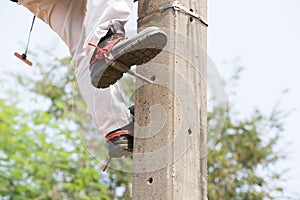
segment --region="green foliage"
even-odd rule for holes
[[[107,150],[102,134],[95,129],[91,121],[91,117],[86,112],[86,106],[80,96],[75,80],[73,68],[69,57],[61,60],[51,59],[51,64],[45,64],[34,69],[32,77],[19,76],[18,80],[27,92],[34,95],[31,102],[40,104],[44,103],[48,105],[44,110],[36,109],[25,113],[15,105],[0,99],[0,198],[15,199],[131,199],[131,175],[114,169],[125,165],[122,159],[112,164],[113,168],[109,168],[108,173],[102,174],[101,169],[107,155]],[[208,155],[208,189],[209,199],[216,200],[234,200],[239,199],[244,200],[275,199],[276,195],[282,192],[282,188],[270,185],[271,182],[281,180],[282,176],[279,172],[270,170],[272,165],[284,157],[275,151],[275,146],[280,138],[279,133],[283,131],[282,118],[276,111],[269,117],[264,116],[258,111],[253,113],[249,119],[237,120],[230,109],[227,109],[224,127],[220,134],[213,132],[213,126],[209,126],[208,134],[209,138],[208,143],[216,142],[211,138],[218,138],[217,142]],[[133,99],[129,94],[134,93],[133,79],[125,79],[121,80],[122,89],[126,90],[128,106]],[[220,118],[214,116],[218,115],[218,110],[215,110],[208,119],[210,124],[216,124],[215,120]]]
[[[275,199],[283,199],[283,188],[279,185],[285,173],[274,168],[275,164],[285,158],[284,153],[277,150],[276,146],[283,130],[283,121],[286,114],[275,110],[269,117],[264,115],[257,110],[247,119],[243,119],[237,120],[232,110],[234,106],[230,106],[225,112],[224,126],[220,133],[214,131],[213,127],[221,111],[217,109],[209,115],[208,121],[209,125],[208,134],[208,144],[213,145],[208,155],[208,193],[209,199],[216,200],[252,200]]]
[[[0,127],[0,180],[1,184],[0,197],[6,197],[10,199],[50,199],[54,198],[83,199],[93,199],[98,196],[104,199],[110,199],[111,195],[108,190],[108,188],[99,182],[100,176],[98,172],[99,168],[95,162],[91,159],[89,154],[79,145],[77,145],[78,141],[77,135],[71,130],[60,130],[56,120],[52,120],[51,114],[43,111],[35,111],[31,113],[24,113],[19,109],[12,105],[6,105],[2,99],[0,105],[1,112],[0,117],[1,124]]]
[[[81,144],[85,141],[80,134],[93,135],[87,139],[93,141],[93,137],[102,135],[93,127],[90,116],[86,112],[86,106],[80,96],[75,81],[73,69],[69,58],[61,60],[55,60],[45,68],[39,66],[33,70],[33,75],[29,77],[18,75],[18,82],[24,86],[23,92],[27,94],[25,98],[31,99],[32,104],[41,104],[42,109],[36,109],[24,112],[17,108],[17,104],[22,101],[21,97],[15,94],[8,97],[9,101],[0,100],[0,181],[1,185],[0,190],[0,199],[113,199],[118,199],[114,193],[118,187],[124,187],[124,183],[129,179],[124,178],[118,179],[115,174],[114,179],[107,175],[102,173],[102,169],[103,165]],[[107,158],[104,142],[100,140],[96,146],[101,148],[101,152],[104,158]],[[122,180],[120,184],[117,180]]]

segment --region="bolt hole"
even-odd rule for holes
[[[191,136],[192,132],[192,131],[189,127],[188,132]]]
[[[152,81],[155,81],[156,80],[156,76],[154,74],[151,78]]]
[[[153,182],[153,178],[151,176],[147,181],[147,182],[150,186]]]
[[[190,17],[190,22],[193,22],[193,17]],[[191,12],[193,12],[193,9],[190,9]]]

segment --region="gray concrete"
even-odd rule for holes
[[[140,200],[160,199],[167,200],[175,199],[202,200],[207,200],[206,181],[207,177],[206,144],[206,131],[207,127],[206,108],[206,51],[207,29],[204,23],[195,16],[199,15],[206,22],[206,0],[180,0],[181,5],[198,15],[192,16],[183,11],[170,8],[162,12],[156,12],[157,8],[163,8],[171,0],[139,0],[139,16],[144,16],[137,21],[140,29],[150,26],[157,26],[165,30],[168,35],[168,44],[164,51],[158,56],[147,64],[137,67],[137,72],[154,81],[154,84],[149,84],[137,79],[137,84],[135,108],[135,141],[133,163],[133,200]]]

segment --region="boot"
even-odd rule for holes
[[[91,81],[93,86],[97,88],[106,88],[115,83],[123,76],[123,74],[130,70],[131,66],[136,65],[140,65],[146,63],[160,53],[165,46],[167,42],[167,36],[163,31],[156,27],[149,27],[145,29],[139,33],[135,36],[129,39],[125,39],[125,33],[123,25],[117,21],[111,21],[110,27],[107,35],[102,38],[97,45],[89,44],[95,47],[95,50],[92,57],[90,61]]]

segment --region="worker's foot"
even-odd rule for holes
[[[133,149],[133,144],[134,140],[133,135],[133,122],[130,123],[130,124],[122,128],[117,130],[110,133],[105,137],[108,144],[108,148],[109,156],[112,158],[122,157],[123,156],[128,157],[132,155]]]
[[[98,88],[105,88],[117,82],[123,75],[123,74],[130,70],[130,67],[134,65],[140,65],[146,63],[160,53],[165,46],[167,42],[167,37],[165,33],[160,29],[156,27],[150,27],[145,29],[139,33],[135,36],[129,39],[125,39],[125,32],[123,26],[120,22],[116,21],[112,21],[111,24],[110,29],[106,36],[101,39],[97,46],[93,44],[89,44],[96,48],[94,52],[90,62],[91,78],[92,85]]]
[[[133,121],[127,125],[126,126],[111,132],[105,136],[106,140],[108,144],[108,148],[109,156],[112,158],[120,157],[125,156],[125,157],[132,156],[134,139],[133,135],[134,131],[134,123]],[[134,106],[133,106],[129,108],[132,118],[134,118]]]
[[[105,172],[112,158],[118,158],[123,156],[132,158],[133,154],[133,150],[134,138],[133,133],[134,135],[134,106],[133,106],[129,108],[132,118],[132,122],[125,126],[121,128],[111,132],[110,133],[106,135],[105,139],[108,144],[108,150],[109,158],[103,169]]]

